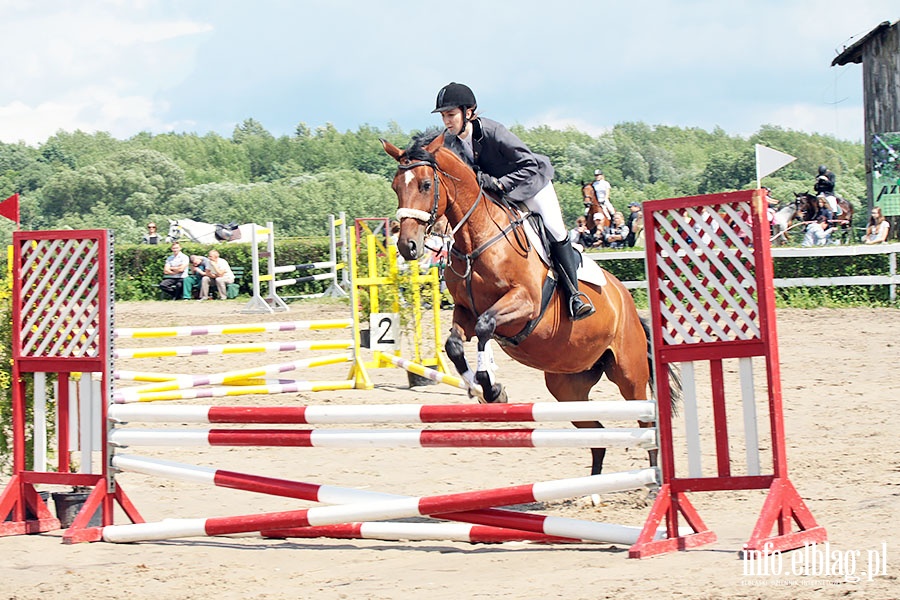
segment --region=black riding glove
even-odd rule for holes
[[[479,171],[477,176],[480,187],[485,191],[490,192],[498,196],[502,197],[504,193],[502,186],[496,178],[483,171]]]

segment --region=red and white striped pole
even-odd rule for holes
[[[109,443],[118,447],[137,446],[187,446],[322,447],[337,448],[360,447],[403,447],[412,448],[461,447],[523,447],[532,448],[567,447],[588,448],[601,447],[656,448],[655,430],[650,428],[606,428],[598,429],[537,430],[533,429],[386,430],[288,429],[221,429],[195,430],[113,429],[109,434]]]
[[[656,419],[656,403],[652,401],[578,401],[574,402],[543,402],[531,404],[482,404],[436,405],[400,404],[392,405],[334,405],[271,407],[220,406],[190,406],[143,404],[113,405],[109,406],[109,418],[119,422],[156,423],[259,424],[362,424],[405,423],[586,421],[597,420],[632,420],[650,422]]]
[[[390,539],[411,539],[407,537],[393,538],[388,536],[426,536],[420,539],[447,539],[473,542],[492,543],[503,541],[580,542],[584,540],[567,538],[510,528],[510,524],[526,521],[532,524],[535,530],[541,531],[545,516],[493,508],[432,516],[438,518],[466,522],[462,524],[433,523],[428,525],[454,525],[454,527],[439,527],[419,528],[418,533],[407,525],[427,525],[423,523],[353,523],[321,527],[301,527],[261,532],[267,537],[335,537],[386,536]],[[328,504],[347,504],[406,498],[406,496],[259,476],[212,468],[184,464],[166,460],[117,454],[112,461],[112,466],[123,472],[130,472],[191,482]],[[636,538],[640,529],[636,527],[622,529],[623,536],[629,531]],[[564,517],[557,520],[570,521]],[[474,526],[469,523],[483,523]],[[495,526],[502,523],[506,526]]]
[[[111,542],[133,542],[145,540],[160,540],[187,537],[223,535],[310,526],[330,525],[358,521],[413,517],[475,510],[522,503],[541,502],[590,494],[629,490],[656,484],[656,473],[654,469],[643,470],[585,477],[445,495],[381,500],[376,502],[319,507],[290,511],[216,518],[167,520],[162,522],[107,526],[103,528],[103,540]],[[564,537],[616,543],[631,543],[631,536],[626,540],[621,538],[620,526],[578,521],[574,526],[552,517],[544,517],[539,533]],[[532,522],[516,523],[516,528],[531,531],[535,529]]]

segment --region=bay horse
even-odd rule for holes
[[[472,390],[481,385],[480,402],[506,402],[506,391],[494,380],[490,341],[496,338],[506,354],[522,364],[543,371],[546,387],[557,401],[586,401],[591,389],[605,373],[626,400],[647,400],[652,366],[649,353],[649,329],[637,313],[631,294],[616,277],[604,271],[607,282],[603,287],[581,281],[580,288],[592,300],[597,312],[577,322],[570,321],[564,299],[555,291],[548,301],[542,301],[542,289],[556,289],[553,279],[547,287],[548,269],[534,246],[528,241],[518,214],[480,189],[475,172],[452,151],[443,147],[443,134],[433,139],[417,137],[405,151],[382,139],[384,150],[400,164],[391,185],[398,197],[397,218],[401,224],[396,248],[407,261],[428,255],[424,240],[438,218],[447,217],[453,240],[444,276],[454,302],[451,330],[445,346],[449,359]],[[474,374],[466,359],[463,343],[477,336],[478,361]],[[606,448],[592,448],[592,475],[601,473]],[[598,421],[574,422],[578,428],[603,427]],[[656,466],[656,449],[649,452],[651,466]]]
[[[797,218],[803,221],[813,221],[818,210],[818,196],[808,192],[795,193],[795,202]],[[851,204],[847,201],[839,196],[834,196],[843,213],[834,216],[831,224],[839,228],[840,232],[844,234],[850,233],[852,239],[852,223],[854,214],[854,210]]]
[[[588,229],[595,234],[598,239],[603,237],[603,232],[611,223],[610,219],[601,208],[599,201],[596,195],[596,191],[591,183],[585,184],[582,180],[581,187],[583,202]]]

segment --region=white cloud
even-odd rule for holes
[[[564,116],[556,112],[547,112],[527,119],[521,124],[527,128],[543,126],[547,126],[553,129],[564,130],[571,127],[579,131],[595,137],[599,136],[611,130],[610,126],[600,125],[579,117],[570,117]]]
[[[22,141],[35,145],[59,130],[108,131],[114,136],[128,137],[142,130],[169,130],[175,125],[164,123],[168,102],[160,100],[161,92],[189,75],[201,34],[212,31],[212,26],[203,22],[177,18],[162,18],[151,15],[155,2],[131,3],[95,1],[81,3],[70,9],[68,4],[20,3],[0,3],[0,19],[8,26],[4,34],[5,47],[16,49],[12,59],[4,62],[4,75],[0,82],[0,140],[8,142]]]

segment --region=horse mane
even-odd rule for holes
[[[430,163],[435,163],[435,156],[425,148],[429,144],[441,133],[441,130],[434,128],[416,134],[403,154],[411,161],[422,161]]]

